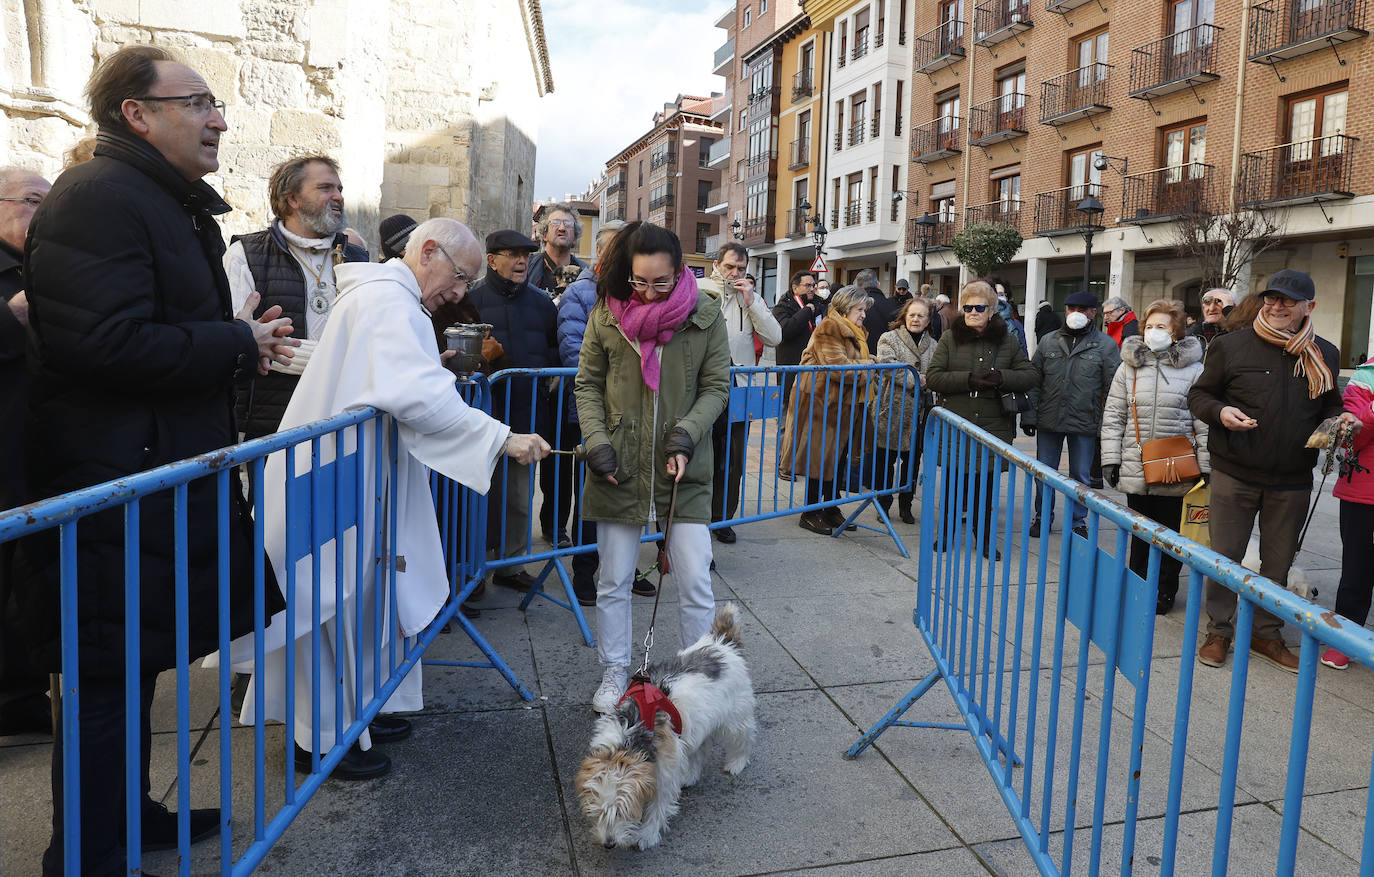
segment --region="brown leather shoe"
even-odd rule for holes
[[[829,536],[833,533],[833,529],[819,512],[809,512],[801,514],[798,526],[820,535]]]
[[[1297,673],[1299,666],[1299,658],[1291,652],[1281,639],[1257,639],[1252,639],[1250,648],[1252,655],[1267,661],[1275,666],[1292,673]]]
[[[1231,638],[1209,633],[1198,653],[1198,661],[1206,666],[1215,667],[1220,667],[1224,665],[1226,657],[1231,645]]]

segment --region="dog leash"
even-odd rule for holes
[[[659,576],[651,618],[644,640],[644,655],[639,669],[632,675],[631,679],[647,683],[649,679],[647,671],[649,663],[650,652],[653,645],[657,610],[663,589],[664,578],[671,571],[667,551],[675,516],[678,482],[673,482],[667,519],[655,566],[658,570]]]
[[[1300,551],[1320,500],[1327,480],[1338,460],[1343,475],[1349,463],[1350,453],[1353,449],[1354,436],[1349,425],[1338,420],[1330,431],[1331,440],[1326,448],[1322,468],[1322,477],[1319,487],[1314,496],[1312,503],[1300,534],[1294,556]]]

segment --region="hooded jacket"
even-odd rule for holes
[[[1195,337],[1186,337],[1159,353],[1152,352],[1138,336],[1127,339],[1121,348],[1122,360],[1113,380],[1101,426],[1101,453],[1103,465],[1120,465],[1119,487],[1124,493],[1140,495],[1183,496],[1194,486],[1192,482],[1167,485],[1150,485],[1145,482],[1140,443],[1173,436],[1187,436],[1194,445],[1200,471],[1210,472],[1210,461],[1207,449],[1208,425],[1193,417],[1188,407],[1188,391],[1202,371],[1202,345]],[[1136,415],[1131,406],[1133,386],[1135,406],[1139,421],[1139,441],[1136,432]]]
[[[1008,443],[1015,438],[1015,417],[1004,410],[1001,397],[1004,393],[1029,391],[1036,382],[1036,370],[1007,330],[1006,324],[999,315],[992,315],[984,332],[980,334],[968,326],[962,314],[955,318],[936,346],[927,374],[927,386],[940,395],[939,404]],[[968,381],[972,373],[993,368],[1003,373],[1003,385],[996,390],[972,390]]]
[[[739,295],[732,290],[727,293],[725,279],[717,270],[713,270],[711,276],[698,282],[698,288],[718,302],[725,323],[732,366],[756,366],[754,339],[756,334],[764,345],[776,347],[782,339],[782,329],[757,290],[752,297],[749,307],[745,308]]]
[[[1343,403],[1345,410],[1360,419],[1363,427],[1354,440],[1355,465],[1337,481],[1332,493],[1340,500],[1374,505],[1374,450],[1369,449],[1374,442],[1374,358],[1359,367],[1347,385],[1343,395]]]
[[[1075,435],[1098,435],[1101,428],[1103,409],[1121,358],[1117,344],[1106,334],[1091,325],[1076,339],[1067,329],[1056,330],[1045,337],[1037,347],[1033,362],[1040,375],[1039,383],[1031,390],[1031,410],[1022,416],[1022,424],[1046,431]]]

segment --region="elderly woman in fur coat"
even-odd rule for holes
[[[1142,442],[1180,435],[1189,437],[1195,449],[1199,468],[1205,476],[1211,470],[1207,447],[1208,425],[1190,414],[1187,394],[1202,371],[1203,346],[1198,338],[1186,334],[1186,319],[1181,303],[1159,299],[1146,307],[1143,334],[1126,338],[1121,349],[1122,360],[1113,381],[1105,409],[1101,431],[1103,473],[1108,483],[1125,493],[1128,507],[1172,529],[1179,528],[1184,497],[1196,482],[1149,484],[1145,481],[1141,450]],[[1163,552],[1159,572],[1156,613],[1162,615],[1172,609],[1179,586],[1181,561]],[[1149,544],[1133,538],[1129,567],[1144,579],[1147,573]]]
[[[837,498],[834,481],[836,472],[849,473],[849,456],[860,457],[867,448],[847,447],[852,439],[857,445],[871,445],[873,437],[870,373],[840,370],[800,372],[789,399],[778,470],[805,477],[807,505]],[[805,366],[849,366],[872,362],[863,323],[871,299],[866,292],[848,285],[833,294],[829,302],[829,312],[813,332],[798,364]],[[822,535],[829,535],[845,521],[844,515],[834,506],[802,514],[799,526]]]
[[[998,298],[993,288],[984,281],[971,281],[961,289],[959,299],[961,313],[952,322],[938,343],[927,374],[927,384],[938,396],[939,405],[970,421],[1008,444],[1012,443],[1016,431],[1015,415],[1008,413],[1001,402],[1004,393],[1029,391],[1039,380],[1035,368],[997,310]],[[972,524],[986,533],[984,553],[994,554],[991,526],[992,503],[979,498],[985,510],[980,522],[976,515]],[[970,488],[983,492],[981,472],[975,485],[965,485],[964,504],[968,505]],[[937,547],[945,547],[942,540]]]
[[[926,298],[909,298],[904,301],[887,331],[878,340],[876,362],[881,363],[901,363],[915,368],[917,372],[882,373],[879,378],[878,403],[875,427],[876,443],[879,449],[880,489],[890,486],[894,464],[901,460],[900,484],[911,483],[914,471],[919,465],[919,449],[912,451],[912,441],[919,442],[926,377],[937,343],[930,329],[933,303]],[[908,524],[916,523],[912,512],[913,492],[904,490],[898,494],[900,520]],[[885,512],[891,509],[892,495],[883,495],[879,500]]]

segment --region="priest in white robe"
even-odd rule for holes
[[[378,446],[374,424],[363,425],[364,514],[360,522],[317,548],[321,629],[320,753],[328,752],[340,732],[356,721],[359,666],[364,703],[374,691],[374,643],[380,642],[380,682],[389,674],[393,627],[407,637],[420,633],[445,605],[450,589],[429,482],[430,469],[485,495],[495,466],[502,453],[525,465],[546,456],[550,446],[538,435],[522,435],[463,402],[436,346],[430,313],[442,303],[459,301],[482,264],[482,249],[472,232],[456,220],[437,218],[421,223],[412,233],[403,259],[380,264],[348,263],[337,267],[338,292],[325,330],[279,426],[282,431],[365,406],[376,407],[396,420],[399,453],[394,485],[384,456],[381,488],[374,484]],[[294,672],[288,680],[285,612],[274,617],[266,633],[264,667],[255,668],[240,718],[245,724],[255,722],[256,686],[263,686],[266,718],[287,721],[287,684],[294,693],[294,730],[297,758],[308,766],[314,735],[312,635],[315,592],[310,554],[295,562]],[[279,586],[288,600],[288,524],[286,451],[269,457],[263,480],[265,544]],[[394,559],[396,614],[393,622],[387,580],[394,570],[371,562],[377,496],[389,506],[394,490],[397,507]],[[358,780],[384,774],[390,765],[365,730],[333,775]],[[421,710],[421,668],[416,664],[388,700],[384,713]],[[236,667],[253,666],[252,635],[234,642],[231,654]],[[311,442],[296,445],[295,476],[311,471]],[[320,441],[321,467],[334,460],[334,439]],[[343,435],[346,456],[357,450],[356,431],[350,427]],[[336,727],[336,681],[342,679],[342,726]],[[362,574],[356,565],[356,537],[365,538]],[[336,584],[335,541],[341,542],[342,574]],[[381,618],[375,616],[377,586],[381,586]],[[363,635],[356,636],[360,606]]]

